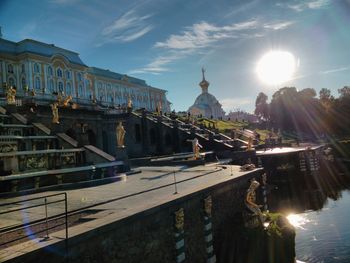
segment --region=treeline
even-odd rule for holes
[[[262,92],[258,94],[255,105],[255,114],[270,127],[287,131],[300,133],[304,133],[315,136],[320,136],[325,134],[330,135],[350,135],[350,87],[345,87],[338,90],[338,98],[332,97],[330,89],[321,89],[318,95],[314,89],[309,88],[298,91],[295,87],[284,87],[275,92],[272,97],[269,104],[267,95]]]

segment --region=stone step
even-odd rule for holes
[[[111,162],[114,161],[115,161],[115,157],[112,156],[98,148],[92,145],[85,145],[84,148],[85,148],[101,157]]]
[[[58,133],[56,134],[59,139],[61,139],[67,143],[74,147],[78,147],[78,142],[66,134],[64,133]]]
[[[55,136],[48,136],[50,135],[44,136],[36,135],[30,136],[26,136],[8,135],[0,135],[0,141],[1,139],[10,140],[42,140],[53,139],[57,139],[57,137]]]
[[[28,122],[28,120],[22,115],[18,113],[12,113],[11,115],[17,120],[23,124],[27,124]]]
[[[18,151],[12,152],[0,153],[0,158],[5,157],[12,157],[17,156],[32,155],[47,154],[64,153],[83,152],[86,150],[83,148],[75,148],[73,149],[50,149],[44,150],[26,151]]]
[[[34,125],[19,124],[4,124],[0,123],[0,127],[5,128],[32,128],[33,126]]]
[[[4,176],[0,176],[0,182],[3,181],[15,180],[33,177],[37,177],[39,176],[60,174],[75,173],[81,171],[85,171],[94,170],[102,168],[105,168],[119,166],[125,165],[123,161],[115,161],[113,162],[103,163],[92,165],[83,166],[68,168],[57,169],[51,170],[47,170],[31,172],[15,174]]]
[[[46,134],[49,135],[51,134],[51,130],[41,123],[33,123],[33,126]]]

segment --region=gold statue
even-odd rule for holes
[[[185,209],[181,208],[175,212],[175,226],[177,230],[182,231],[184,228],[184,210]]]
[[[52,104],[51,103],[52,115],[53,115],[52,119],[52,123],[57,124],[59,124],[59,118],[58,107],[58,103],[56,102]]]
[[[260,221],[262,225],[265,221],[265,217],[261,211],[260,209],[262,206],[263,205],[258,205],[254,202],[256,202],[256,190],[260,185],[260,183],[254,179],[252,179],[251,183],[247,191],[245,200],[245,204],[246,206],[253,214],[258,216],[260,220]]]
[[[207,216],[210,217],[211,217],[212,211],[212,200],[211,196],[208,196],[208,197],[204,199],[204,210]]]
[[[130,110],[132,108],[133,106],[133,105],[132,101],[130,97],[130,96],[129,94],[127,106]]]
[[[247,149],[245,150],[249,151],[253,150],[253,138],[251,137],[248,138],[248,142]]]
[[[199,159],[200,157],[200,148],[202,148],[202,147],[199,143],[197,138],[192,139],[194,140],[187,140],[187,141],[192,143],[192,148],[194,156],[194,159]]]
[[[72,99],[72,96],[70,95],[68,96],[67,97],[63,99],[62,104],[64,107],[67,107],[69,103]]]
[[[117,147],[124,147],[124,140],[126,131],[125,130],[122,124],[122,122],[119,122],[117,126],[116,127],[116,135],[117,143]]]
[[[10,105],[16,104],[15,95],[16,97],[16,89],[11,86],[9,86],[11,87],[7,89],[6,94],[7,100],[7,104],[12,104]]]

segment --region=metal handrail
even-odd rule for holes
[[[40,220],[35,220],[11,227],[7,228],[0,232],[5,233],[10,233],[15,231],[22,230],[30,226],[34,226],[40,223],[46,222],[46,226],[45,229],[37,231],[29,235],[25,235],[3,243],[0,243],[0,246],[2,246],[37,234],[39,233],[46,232],[45,240],[49,238],[48,234],[48,230],[64,225],[65,225],[65,232],[66,254],[68,250],[68,217],[67,198],[67,194],[65,191],[64,193],[60,193],[43,196],[19,201],[4,203],[0,204],[0,207],[3,207],[13,205],[24,204],[29,201],[38,200],[44,200],[44,203],[35,205],[31,205],[23,207],[17,209],[13,209],[6,211],[0,212],[0,216],[1,215],[12,213],[18,211],[22,211],[37,207],[44,206],[45,208],[45,218],[39,219]],[[47,212],[47,205],[52,204],[59,203],[64,201],[64,214],[60,214],[48,217]],[[52,226],[48,227],[48,221],[52,221],[52,220],[61,218],[64,216],[66,222]],[[55,200],[47,203],[47,199],[52,197],[59,196],[63,196],[65,197],[63,199]]]

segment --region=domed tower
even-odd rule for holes
[[[205,78],[205,70],[206,69],[202,68],[202,80],[199,84],[202,89],[202,93],[208,93],[208,88],[210,84]]]
[[[208,92],[209,83],[205,78],[205,71],[203,67],[202,70],[202,80],[199,84],[202,90],[202,92],[196,99],[194,103],[188,110],[191,114],[192,115],[196,116],[201,115],[204,117],[210,118],[212,117],[216,119],[221,118],[219,117],[224,117],[225,113],[222,108],[222,106],[217,99],[213,95]]]

